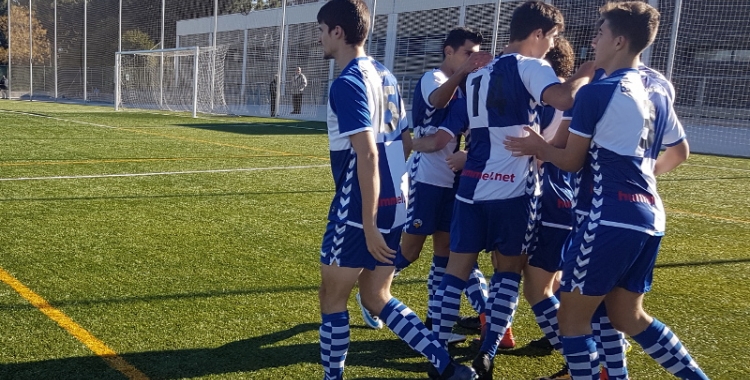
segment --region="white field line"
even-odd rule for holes
[[[310,165],[308,166],[285,166],[271,167],[249,168],[224,169],[204,170],[180,171],[162,172],[140,173],[107,174],[95,175],[63,176],[35,177],[0,178],[0,181],[22,181],[45,180],[85,179],[109,178],[128,177],[162,176],[171,175],[199,174],[214,173],[250,172],[259,171],[284,170],[298,170],[316,168],[326,168],[330,165]]]
[[[111,129],[120,129],[122,128],[101,124],[93,123],[74,120],[60,118],[38,114],[19,111],[5,110],[0,110],[0,112],[19,114],[27,116],[36,117],[72,123],[93,126]]]

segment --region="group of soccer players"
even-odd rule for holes
[[[518,302],[520,280],[524,275],[524,292],[546,337],[565,357],[571,379],[600,379],[600,361],[610,379],[628,379],[622,331],[632,338],[665,369],[682,379],[708,379],[669,328],[642,310],[643,295],[650,289],[653,268],[664,229],[664,210],[656,188],[655,176],[673,169],[686,159],[689,151],[684,132],[673,110],[673,87],[660,74],[640,64],[639,54],[654,41],[659,21],[658,11],[639,0],[604,5],[593,45],[597,56],[562,81],[544,58],[564,28],[562,13],[554,6],[538,1],[525,2],[514,11],[510,26],[510,42],[496,58],[480,52],[481,37],[464,28],[452,31],[444,46],[445,59],[440,68],[425,74],[416,88],[413,109],[413,141],[396,78],[382,65],[366,55],[363,47],[369,29],[370,13],[362,0],[328,0],[317,15],[325,59],[334,59],[342,71],[330,87],[328,121],[331,164],[336,192],[330,208],[321,250],[320,347],[325,379],[342,379],[349,342],[348,298],[358,282],[360,302],[376,323],[383,323],[432,364],[427,374],[434,379],[492,379],[496,349],[510,327]],[[430,331],[414,312],[389,293],[393,275],[418,257],[427,235],[433,235],[435,253],[428,281]],[[485,316],[486,328],[479,353],[468,367],[454,362],[447,347],[464,290],[475,309]],[[491,252],[494,269],[488,290],[476,265],[479,251]],[[544,125],[562,123],[549,142],[539,134],[540,120]],[[461,135],[467,136],[467,151],[459,151]],[[554,294],[559,279],[560,299]]]

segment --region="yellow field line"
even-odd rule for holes
[[[666,211],[669,213],[683,214],[686,215],[698,217],[718,220],[736,223],[750,224],[750,220],[737,219],[733,218],[721,217],[717,216],[698,213],[685,211],[674,209],[667,208]]]
[[[208,160],[209,159],[238,159],[247,158],[270,157],[275,157],[271,155],[244,155],[242,156],[210,157],[194,157],[172,158],[157,158],[111,159],[70,160],[50,161],[20,162],[0,162],[0,167],[26,166],[49,165],[63,165],[86,164],[109,163],[143,162],[174,161]]]
[[[0,280],[7,284],[25,299],[55,322],[78,340],[84,344],[111,367],[116,370],[124,374],[128,379],[135,380],[148,380],[147,376],[118,355],[103,342],[94,336],[71,319],[61,311],[53,307],[43,298],[24,285],[4,269],[0,268]]]

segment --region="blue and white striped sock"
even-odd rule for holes
[[[474,310],[479,314],[485,312],[488,295],[488,286],[484,276],[476,263],[470,275],[465,290],[466,296]]]
[[[431,333],[424,325],[414,312],[396,298],[391,298],[384,307],[379,316],[394,333],[405,342],[414,350],[424,355],[441,374],[450,363],[451,359],[447,350],[438,344]]]
[[[437,339],[441,346],[447,349],[447,342],[452,332],[453,327],[458,318],[461,295],[467,282],[449,274],[445,274],[437,290],[429,307],[432,313],[433,334]]]
[[[433,256],[433,259],[427,281],[428,299],[428,305],[427,318],[432,320],[432,310],[430,305],[433,301],[434,296],[437,291],[439,286],[443,279],[449,258],[445,257]]]
[[[519,290],[519,284],[521,279],[521,275],[513,272],[496,272],[491,279],[491,283],[489,295],[486,308],[487,330],[480,352],[487,353],[492,360],[495,356],[499,342],[511,325],[518,304]]]
[[[555,350],[560,351],[562,350],[562,345],[559,339],[559,328],[557,316],[557,312],[560,304],[558,300],[555,296],[552,296],[544,300],[543,300],[532,306],[532,310],[536,317],[536,321],[548,340]]]
[[[349,346],[350,335],[349,320],[349,315],[347,311],[330,314],[322,314],[322,324],[319,330],[321,359],[325,375],[323,380],[336,380],[343,379],[344,366]]]
[[[565,336],[561,338],[564,355],[569,368],[569,372],[573,380],[600,380],[599,358],[594,338],[592,334],[588,335],[569,337]]]
[[[708,378],[698,365],[692,358],[679,339],[666,325],[654,318],[652,323],[642,332],[632,337],[653,359],[668,371],[679,378],[690,380],[707,380]]]
[[[595,339],[600,360],[605,367],[610,380],[628,380],[627,363],[625,349],[625,339],[624,335],[613,327],[607,315],[606,308],[603,302],[596,311],[592,319],[592,328]]]

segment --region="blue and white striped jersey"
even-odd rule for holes
[[[571,230],[574,220],[572,211],[573,193],[573,175],[558,168],[549,162],[543,162],[540,172],[541,180],[541,195],[540,200],[541,208],[538,217],[542,225],[555,228]],[[563,112],[548,105],[539,108],[539,123],[542,136],[548,141],[553,138],[561,123]]]
[[[538,132],[536,106],[542,103],[542,95],[546,88],[559,82],[551,66],[544,60],[522,56],[517,54],[507,54],[495,58],[492,62],[467,77],[467,111],[470,124],[470,135],[469,150],[466,163],[460,179],[456,199],[468,203],[476,203],[513,198],[524,195],[538,192],[538,177],[534,158],[525,157],[513,157],[511,153],[504,148],[503,142],[507,136],[523,137],[526,133],[523,126],[534,126]]]
[[[412,180],[440,187],[452,188],[456,179],[456,175],[448,166],[445,160],[448,156],[455,152],[458,145],[461,131],[465,126],[453,123],[446,123],[449,111],[464,94],[459,88],[447,108],[437,109],[429,102],[429,95],[449,79],[439,68],[423,74],[415,89],[412,107],[413,126],[415,138],[419,138],[435,134],[440,130],[446,131],[453,137],[444,148],[438,151],[428,153],[414,152],[410,158],[408,165]]]
[[[408,190],[408,182],[401,134],[409,128],[405,110],[395,77],[380,63],[369,57],[361,57],[352,60],[332,84],[329,93],[328,115],[327,119],[332,172],[336,190],[329,212],[328,220],[362,228],[362,200],[357,173],[357,158],[349,137],[364,131],[371,131],[375,137],[379,158],[380,192],[377,220],[377,226],[384,234],[402,226],[406,221],[406,206]]]
[[[653,171],[661,146],[679,144],[685,137],[684,131],[675,114],[662,83],[653,80],[651,76],[635,69],[621,69],[584,87],[578,92],[573,110],[570,132],[591,139],[591,146],[584,169],[579,173],[576,207],[577,214],[586,209],[593,223],[635,230],[655,235],[662,235],[665,229],[665,216],[663,206],[656,188],[656,181]]]

